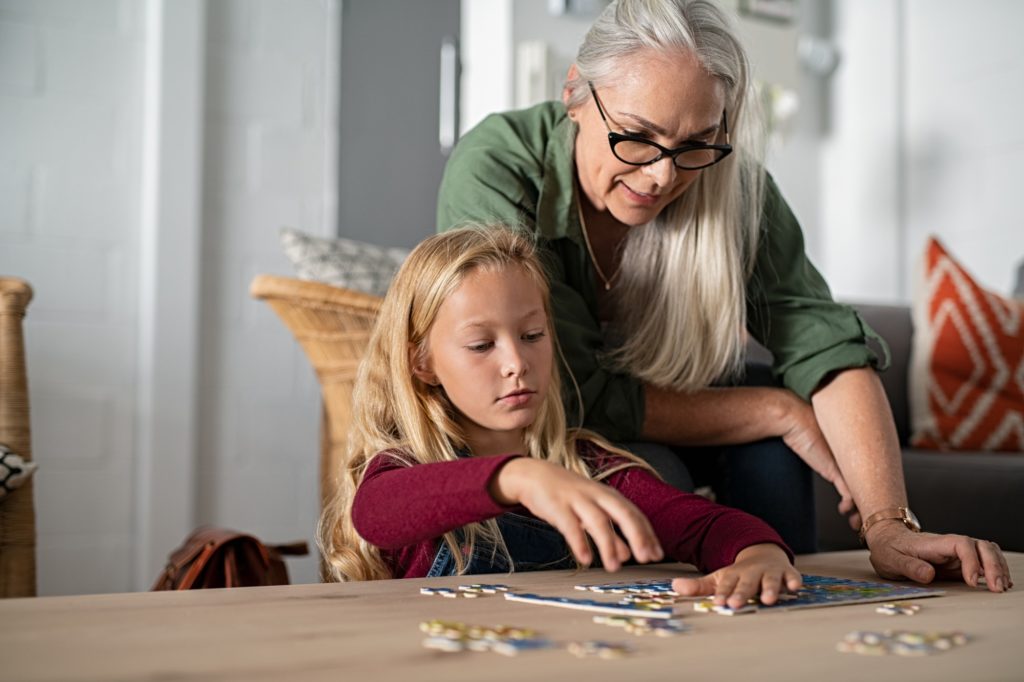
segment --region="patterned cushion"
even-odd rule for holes
[[[1024,302],[1006,298],[981,288],[936,239],[931,238],[927,244],[923,272],[914,296],[914,339],[910,375],[910,395],[912,415],[912,445],[921,448],[986,451],[1024,451]]]
[[[382,297],[401,264],[409,254],[408,250],[397,248],[387,248],[344,238],[330,239],[315,237],[294,229],[284,228],[280,234],[284,252],[295,268],[299,278],[326,283]]]
[[[25,462],[23,458],[12,451],[6,445],[0,444],[0,502],[28,480],[36,470],[37,466],[34,462]]]

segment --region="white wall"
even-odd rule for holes
[[[838,296],[850,299],[909,301],[915,269],[927,234],[937,234],[976,277],[989,288],[1006,293],[1012,289],[1014,268],[1024,259],[1024,228],[1013,199],[1024,177],[1024,132],[1017,123],[1024,101],[1024,45],[1017,34],[1024,21],[1024,5],[1010,0],[983,0],[967,3],[950,0],[862,0],[835,3],[836,36],[844,59],[834,79],[832,131],[823,144],[822,212],[819,218],[823,243],[822,267]]]
[[[68,3],[3,0],[0,4],[0,272],[27,278],[36,292],[25,324],[35,460],[41,465],[35,478],[38,537],[38,576],[41,594],[110,591],[132,587],[134,414],[136,397],[137,309],[140,193],[143,30],[142,3],[114,0]]]
[[[280,249],[277,230],[284,224],[322,235],[334,235],[334,159],[336,147],[337,45],[340,4],[318,0],[218,0],[208,3],[202,267],[203,288],[200,365],[197,520],[244,529],[265,540],[279,542],[305,538],[312,543],[318,509],[319,401],[316,378],[296,342],[268,307],[249,298],[248,285],[260,273],[290,274],[291,270]],[[289,561],[293,582],[316,581],[316,565],[312,558]]]
[[[91,0],[79,2],[0,0],[0,272],[25,277],[37,291],[25,322],[34,448],[40,594],[129,591],[149,587],[167,554],[195,523],[219,523],[252,532],[268,541],[312,540],[317,510],[318,390],[314,376],[297,345],[267,307],[247,297],[248,283],[257,272],[290,273],[276,241],[278,227],[291,224],[319,234],[334,234],[338,7],[337,0],[169,0]],[[293,581],[315,581],[315,561],[290,560]],[[199,281],[177,289],[174,278],[195,271]],[[200,59],[193,72],[184,65]]]

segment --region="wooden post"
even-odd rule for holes
[[[22,279],[0,276],[0,442],[27,461],[32,459],[30,432],[29,403],[22,322],[26,309],[32,297],[32,288]],[[33,483],[30,479],[0,502],[0,598],[13,597],[30,597],[36,595],[36,546]]]

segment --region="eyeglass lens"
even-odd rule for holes
[[[612,145],[612,150],[616,157],[627,163],[634,164],[646,164],[658,158],[663,153],[659,148],[640,140],[619,139]],[[715,163],[727,154],[724,150],[716,149],[698,149],[686,150],[676,155],[674,161],[676,166],[683,169],[694,169],[704,167]]]

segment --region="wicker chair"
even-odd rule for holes
[[[337,485],[336,477],[345,452],[351,416],[351,395],[358,365],[363,356],[382,301],[379,297],[320,283],[260,274],[253,281],[249,290],[253,297],[264,301],[275,311],[303,348],[318,377],[323,403],[321,424],[320,489],[321,506],[334,495]]]
[[[22,321],[27,307],[32,297],[32,289],[24,280],[0,276],[0,441],[28,462],[32,459],[30,438],[29,405]],[[30,478],[0,503],[0,598],[13,597],[30,597],[36,595],[36,538],[32,479]]]

